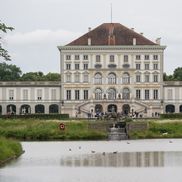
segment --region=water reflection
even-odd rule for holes
[[[131,152],[111,153],[98,153],[94,154],[76,155],[66,157],[62,158],[60,162],[61,166],[69,166],[82,167],[80,166],[89,167],[118,167],[155,167],[174,166],[172,165],[178,166],[182,166],[182,152],[161,152],[154,151],[156,152]]]

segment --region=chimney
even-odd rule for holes
[[[90,47],[91,43],[91,38],[88,38],[88,44]]]
[[[161,38],[157,38],[156,40],[156,44],[160,45],[161,43]]]
[[[136,45],[136,38],[133,38],[133,45]]]
[[[131,28],[132,31],[134,31],[134,28]]]
[[[88,32],[92,31],[91,30],[91,27],[88,27]]]

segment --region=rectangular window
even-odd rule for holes
[[[138,62],[136,65],[136,70],[140,70],[140,64]]]
[[[153,60],[158,60],[158,55],[153,55]]]
[[[80,60],[80,56],[79,55],[75,55],[75,60]]]
[[[136,55],[136,60],[140,60],[141,58],[141,56],[140,55]]]
[[[80,82],[80,74],[75,74],[75,82]]]
[[[86,70],[88,70],[88,64],[83,63],[85,64],[83,64],[83,69]]]
[[[70,70],[71,68],[71,64],[66,64],[66,70]]]
[[[71,55],[66,55],[66,60],[71,60]]]
[[[87,83],[88,81],[88,74],[84,74],[83,77],[83,82]]]
[[[37,100],[42,100],[42,89],[37,89]]]
[[[51,89],[51,100],[56,100],[56,89]]]
[[[96,55],[96,62],[100,62],[100,55]]]
[[[67,74],[66,77],[66,82],[71,82],[71,74]]]
[[[110,55],[110,62],[114,62],[114,55]]]
[[[149,90],[145,90],[145,100],[149,100]]]
[[[149,55],[145,55],[145,60],[149,60]]]
[[[66,92],[66,96],[67,100],[71,100],[71,90],[67,90]]]
[[[88,90],[84,90],[84,100],[88,100]]]
[[[153,64],[153,69],[156,70],[158,70],[158,64],[156,63]]]
[[[158,82],[158,75],[154,75],[153,77],[153,81],[156,82]]]
[[[149,64],[147,64],[149,63],[145,64],[145,70],[149,70]]]
[[[128,62],[128,55],[124,55],[124,61],[125,63]]]
[[[153,99],[156,100],[158,99],[158,90],[153,90]]]
[[[136,75],[136,82],[141,82],[141,75]]]
[[[14,90],[9,90],[9,100],[14,100]]]
[[[88,55],[84,55],[83,58],[84,60],[88,60]]]
[[[145,75],[145,82],[149,82],[150,80],[149,79],[149,75]]]
[[[23,89],[23,100],[28,100],[28,90],[27,89]]]
[[[79,70],[79,64],[75,64],[75,70]]]
[[[170,100],[174,99],[173,98],[173,90],[172,89],[168,89],[167,92],[167,98]]]
[[[75,90],[75,100],[79,100],[80,98],[80,94],[79,90]]]
[[[140,99],[141,97],[141,90],[137,89],[139,90],[136,90],[136,99]]]

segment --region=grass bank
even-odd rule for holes
[[[41,120],[29,119],[0,119],[0,136],[6,137],[9,138],[14,138],[19,140],[28,141],[33,141],[40,140],[38,141],[55,140],[98,140],[105,139],[107,138],[107,134],[105,131],[101,131],[92,129],[89,128],[89,122],[87,121],[77,121],[77,122],[69,120],[63,122],[65,125],[65,130],[61,130],[59,129],[59,125],[60,121],[58,122],[54,120],[45,121]]]
[[[130,140],[131,139],[143,139],[150,138],[148,139],[157,138],[182,138],[182,120],[178,119],[180,120],[174,120],[176,121],[170,120],[164,120],[150,121],[148,127],[148,129],[144,131],[133,131],[129,133]]]
[[[9,139],[5,139],[4,137],[0,137],[0,166],[13,159],[16,158],[21,155],[23,151],[20,142]]]

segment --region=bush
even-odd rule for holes
[[[182,113],[171,113],[167,114],[161,114],[160,117],[162,119],[182,119]]]
[[[26,119],[31,119],[29,118],[36,119],[59,119],[64,120],[62,119],[67,119],[69,118],[69,114],[29,114],[25,115],[0,115],[0,118],[5,119],[21,119],[19,118]]]

